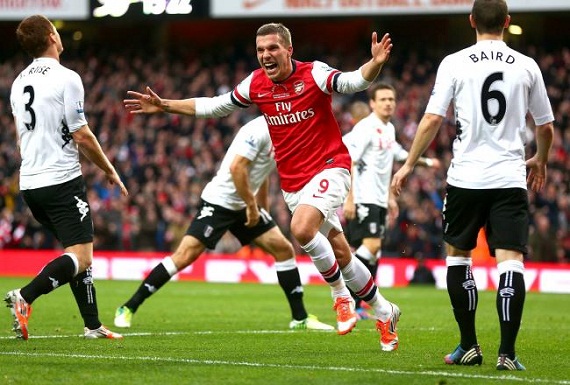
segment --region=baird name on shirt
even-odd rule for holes
[[[480,54],[473,53],[468,56],[475,63],[482,61],[491,60],[504,62],[508,64],[512,64],[515,62],[515,58],[510,54],[505,56],[504,52],[496,51],[481,51]]]

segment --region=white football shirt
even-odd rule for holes
[[[81,79],[77,73],[61,65],[55,58],[37,58],[19,74],[12,84],[10,99],[12,111],[17,125],[22,162],[20,168],[20,189],[25,190],[60,184],[82,175],[77,144],[73,140],[71,134],[87,124],[83,109],[84,91]]]
[[[262,115],[249,122],[240,129],[236,135],[227,151],[215,176],[205,187],[202,193],[201,198],[209,203],[221,206],[231,210],[241,210],[247,206],[236,190],[230,170],[230,167],[236,155],[242,156],[250,160],[249,170],[249,177],[250,187],[255,195],[271,171],[275,168],[275,164],[273,146],[270,138],[267,123]]]
[[[515,187],[526,189],[526,172],[524,148],[526,143],[526,115],[529,111],[537,125],[545,124],[554,120],[553,115],[540,69],[533,59],[512,49],[501,40],[485,40],[448,56],[440,64],[431,98],[425,112],[445,116],[450,102],[454,102],[457,135],[453,143],[453,157],[448,173],[447,183],[456,187],[476,189],[507,188]]]
[[[352,170],[352,190],[354,203],[365,204],[374,204],[384,208],[388,207],[389,190],[392,173],[393,161],[404,161],[408,156],[408,152],[396,141],[394,125],[390,122],[384,123],[376,114],[372,113],[356,124],[350,132],[343,136],[343,140],[349,151],[353,163],[357,163]]]

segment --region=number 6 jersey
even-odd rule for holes
[[[541,72],[536,62],[531,58],[511,49],[501,40],[486,40],[447,56],[440,64],[432,94],[425,112],[445,116],[450,103],[454,102],[457,134],[453,143],[453,158],[448,171],[447,183],[457,187],[475,189],[509,188],[514,187],[526,189],[525,147],[526,141],[526,113],[530,112],[536,125],[546,124],[554,120]]]
[[[20,189],[25,190],[59,184],[78,177],[81,173],[77,144],[73,140],[71,134],[87,124],[83,109],[84,91],[81,79],[77,73],[61,65],[55,58],[36,58],[28,67],[19,74],[12,84],[10,99],[12,111],[16,124],[22,161],[20,169]]]

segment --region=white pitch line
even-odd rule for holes
[[[519,377],[511,375],[490,376],[486,375],[478,375],[441,371],[416,371],[390,370],[374,368],[359,368],[304,365],[273,364],[267,363],[236,361],[212,360],[204,360],[164,357],[138,356],[91,355],[80,354],[44,353],[36,353],[12,351],[0,352],[0,356],[46,357],[85,359],[90,359],[137,361],[168,362],[172,363],[231,366],[304,370],[315,370],[337,372],[347,372],[354,373],[358,372],[369,373],[373,372],[382,374],[403,375],[416,375],[435,376],[439,377],[444,376],[458,378],[511,381],[525,383],[543,383],[561,385],[569,385],[570,381]]]
[[[524,383],[542,383],[556,385],[570,385],[570,381],[534,378],[517,377],[513,375],[505,375],[493,376],[441,371],[408,371],[371,368],[331,367],[326,366],[294,365],[214,360],[202,360],[166,357],[134,356],[94,355],[51,353],[36,353],[13,351],[0,352],[0,356],[52,357],[64,358],[105,359],[132,361],[145,361],[187,363],[210,365],[233,366],[306,370],[316,370],[340,372],[372,372],[384,374],[410,375],[443,376],[458,378],[468,378],[477,379],[510,381]],[[206,331],[184,332],[160,332],[156,333],[150,332],[123,333],[124,336],[133,337],[141,336],[197,335],[230,334],[293,334],[299,332],[290,330],[243,330],[241,331]],[[83,335],[75,334],[71,335],[30,336],[31,339],[74,338],[83,337]],[[310,333],[320,332],[325,333],[330,333],[330,331],[310,331]],[[14,339],[14,336],[8,337],[3,336],[0,339]],[[352,332],[361,332],[365,330]]]
[[[128,337],[149,336],[154,336],[161,335],[165,336],[176,335],[202,335],[225,334],[292,334],[299,333],[299,331],[291,330],[249,330],[235,331],[221,330],[219,331],[205,331],[183,332],[185,331],[177,332],[139,332],[127,333],[119,332],[124,336]],[[83,337],[83,334],[68,334],[66,335],[41,335],[37,336],[31,335],[28,339],[44,339],[67,338]],[[330,333],[335,331],[311,330],[310,333]],[[0,340],[7,340],[16,339],[14,336],[0,336]],[[353,333],[359,331],[353,330]],[[374,330],[370,330],[375,332]]]

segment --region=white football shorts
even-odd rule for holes
[[[292,214],[298,206],[302,204],[311,206],[316,208],[324,215],[324,221],[319,231],[327,237],[332,227],[341,233],[343,230],[337,212],[340,207],[344,202],[350,187],[351,179],[349,171],[343,168],[331,168],[324,170],[316,175],[300,190],[296,192],[288,192],[282,191],[284,199]]]

